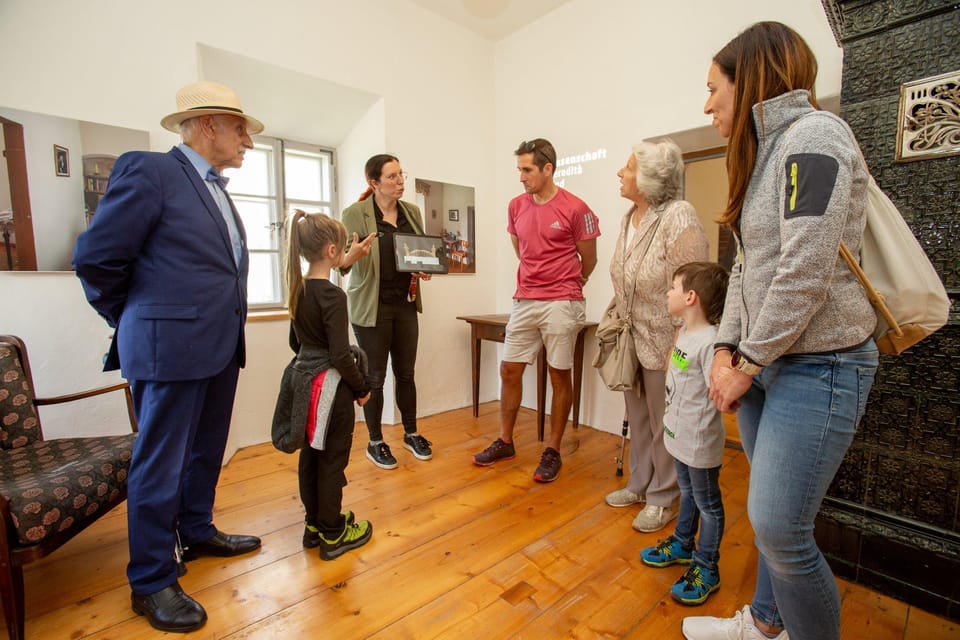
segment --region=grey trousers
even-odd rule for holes
[[[648,505],[667,507],[672,505],[680,496],[674,459],[666,449],[663,440],[663,417],[665,409],[665,371],[648,370],[640,366],[638,389],[624,391],[630,441],[629,464],[630,477],[627,486],[629,490],[643,497]]]

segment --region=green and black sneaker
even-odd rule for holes
[[[334,539],[329,539],[321,533],[319,537],[319,557],[324,560],[333,560],[348,551],[362,546],[368,542],[372,535],[373,527],[367,519],[347,524],[339,536]]]
[[[315,526],[305,521],[305,527],[302,542],[304,548],[314,548],[320,545],[320,536],[319,529]],[[349,510],[342,513],[345,519],[346,525],[350,525],[356,520],[353,512]]]

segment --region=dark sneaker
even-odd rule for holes
[[[674,564],[690,564],[692,561],[692,549],[685,549],[677,538],[671,535],[667,538],[659,541],[655,546],[644,548],[640,553],[640,558],[645,565],[661,568]]]
[[[403,445],[407,450],[411,451],[416,458],[420,460],[430,460],[433,454],[431,448],[432,443],[421,435],[417,434],[411,435],[405,434],[403,438]]]
[[[671,588],[671,596],[682,604],[693,605],[702,604],[712,592],[719,588],[720,584],[719,573],[700,565],[693,564]]]
[[[513,459],[515,456],[515,449],[513,443],[507,443],[499,438],[485,450],[473,456],[473,463],[479,466],[489,466],[498,461]]]
[[[337,538],[329,539],[321,533],[319,557],[324,560],[333,560],[348,551],[362,546],[368,542],[372,535],[373,525],[367,519],[348,524]]]
[[[376,445],[372,444],[368,444],[366,451],[366,457],[378,467],[382,469],[389,470],[397,468],[398,464],[396,459],[392,454],[389,446],[385,443],[381,443]]]
[[[562,463],[559,452],[552,448],[548,447],[543,452],[540,463],[534,474],[534,481],[545,483],[554,481],[558,476]]]
[[[303,548],[316,548],[320,543],[320,536],[319,529],[312,525],[305,523],[305,527],[302,542]],[[353,512],[349,510],[342,513],[345,519],[346,525],[350,525],[356,520]]]

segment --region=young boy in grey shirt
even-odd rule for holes
[[[708,396],[709,382],[718,325],[722,314],[729,274],[716,263],[694,262],[682,266],[674,273],[673,286],[667,293],[667,312],[683,321],[669,360],[666,384],[666,410],[664,416],[664,445],[675,461],[681,494],[679,512],[674,534],[652,546],[641,550],[641,560],[649,566],[664,567],[674,564],[691,565],[671,589],[671,596],[686,605],[702,604],[720,584],[718,565],[720,542],[724,527],[724,513],[718,481],[725,436],[721,416]],[[695,549],[698,520],[700,533]]]

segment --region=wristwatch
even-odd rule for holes
[[[731,364],[732,368],[736,370],[751,376],[757,375],[762,371],[763,367],[751,362],[738,351],[740,350],[735,350],[732,355]]]

